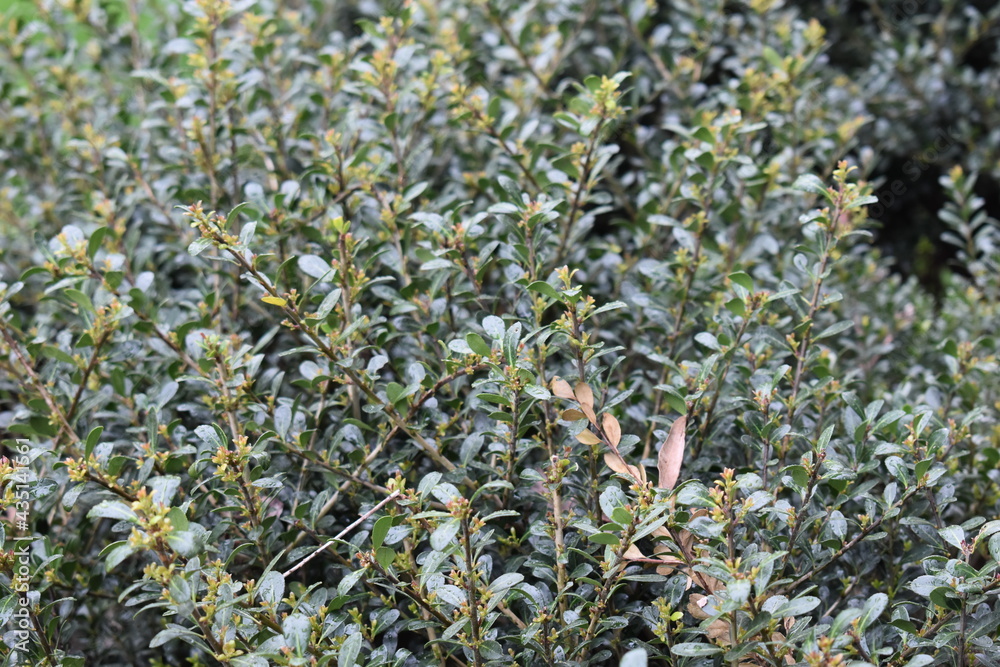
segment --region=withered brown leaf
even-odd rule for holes
[[[597,418],[594,409],[594,395],[592,389],[585,382],[578,382],[575,387],[574,394],[575,398],[580,405],[580,408],[592,423],[597,424]]]
[[[622,457],[615,451],[605,453],[604,458],[606,463],[614,472],[628,476],[642,483],[646,483],[646,475],[644,470],[641,466],[637,467],[626,463]]]
[[[676,483],[679,476],[683,460],[685,447],[685,439],[686,415],[682,415],[673,424],[666,440],[661,447],[658,456],[659,484],[657,488],[672,489]]]
[[[560,398],[571,400],[576,400],[573,390],[568,382],[560,378],[556,378],[551,381],[551,388],[554,395]]]
[[[602,428],[610,443],[613,447],[617,447],[621,439],[622,432],[619,422],[614,416],[608,413],[603,414]]]
[[[574,392],[575,398],[581,405],[593,408],[594,402],[594,395],[592,389],[585,382],[578,382],[575,387],[575,391]]]

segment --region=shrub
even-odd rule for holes
[[[2,349],[3,505],[0,608],[7,664],[456,665],[516,664],[853,665],[999,664],[1000,447],[996,328],[1000,312],[999,230],[979,189],[998,171],[994,135],[997,68],[956,59],[992,32],[998,10],[861,16],[850,37],[867,39],[861,63],[842,62],[847,35],[826,43],[821,22],[778,2],[672,4],[545,2],[527,8],[499,0],[349,4],[195,2],[10,4],[2,38]],[[906,193],[878,173],[883,156],[942,165],[939,243],[954,248],[937,297],[897,271],[872,243],[867,207]],[[935,153],[933,129],[898,124],[945,88],[964,114]],[[821,17],[840,36],[836,2]]]

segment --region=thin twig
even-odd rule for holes
[[[350,532],[369,518],[376,512],[389,503],[395,500],[401,493],[396,490],[348,526],[329,541],[322,545],[316,550],[284,573],[283,577],[287,578],[291,574],[303,566],[329,547],[336,541],[340,540]]]

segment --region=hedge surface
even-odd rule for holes
[[[6,2],[0,27],[0,497],[0,617],[3,665],[647,665],[1000,665],[1000,438],[996,327],[1000,324],[1000,206],[999,7],[969,3],[598,2],[594,0],[370,2],[101,0],[37,2]]]

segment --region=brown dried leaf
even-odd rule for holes
[[[708,597],[700,594],[691,594],[687,608],[688,612],[695,618],[699,620],[706,620],[712,616],[704,610],[709,601]],[[730,625],[728,621],[721,618],[712,622],[707,629],[707,636],[711,639],[716,640],[725,645],[729,645],[729,631]]]
[[[687,607],[688,611],[695,619],[702,620],[708,619],[710,615],[702,610],[708,604],[708,597],[696,593],[691,595]]]
[[[682,560],[668,554],[669,550],[667,546],[661,543],[657,543],[654,552],[656,557],[662,564],[657,566],[656,573],[662,575],[670,575],[676,568],[675,566],[684,564]]]
[[[706,636],[710,639],[715,640],[724,646],[728,646],[731,644],[730,635],[730,623],[720,618],[712,622],[708,627]]]
[[[679,546],[682,552],[689,555],[689,557],[693,555],[693,549],[695,538],[693,534],[685,530],[681,529],[677,531],[677,536],[679,539]],[[691,516],[692,519],[709,515],[708,510],[703,508],[694,511]]]
[[[719,580],[703,573],[697,573],[697,582],[700,585],[705,586],[710,593],[715,593],[721,590],[725,589],[725,584]]]
[[[657,558],[665,563],[674,565],[679,564],[683,564],[683,560],[668,554],[671,550],[664,543],[656,543],[654,551]]]
[[[632,543],[623,555],[623,558],[627,560],[644,560],[647,558],[636,545]]]
[[[642,483],[646,482],[646,476],[643,468],[630,465],[625,462],[620,455],[615,452],[606,452],[604,458],[606,463],[614,472],[628,476]]]
[[[677,534],[680,540],[678,545],[684,553],[691,555],[694,542],[694,535],[688,531],[684,530],[678,530]],[[697,515],[693,515],[692,518],[696,518]]]
[[[585,382],[578,382],[575,387],[575,398],[584,408],[588,407],[593,411],[594,403],[594,395],[592,389]]]
[[[554,395],[560,398],[571,400],[576,400],[576,398],[571,387],[568,382],[560,378],[554,378],[551,383],[551,388]]]
[[[725,588],[725,584],[717,579],[701,572],[694,571],[690,568],[685,567],[680,570],[688,576],[688,583],[687,588],[690,588],[692,584],[697,584],[699,588],[713,594]],[[687,553],[691,553],[688,549]]]
[[[658,456],[659,484],[657,488],[672,489],[676,483],[679,476],[684,455],[685,439],[686,415],[682,415],[673,424],[666,440],[661,447]]]
[[[561,419],[568,421],[576,421],[581,420],[586,418],[586,415],[582,412],[578,410],[574,409],[568,409],[563,411],[561,415]]]
[[[612,446],[617,447],[621,439],[622,434],[620,425],[617,419],[612,414],[604,413],[602,427],[609,441]]]
[[[576,437],[578,441],[586,445],[594,445],[599,444],[603,441],[598,436],[588,429],[583,429]]]
[[[666,527],[660,526],[654,530],[652,534],[655,538],[657,536],[660,537],[672,537],[670,532]]]

